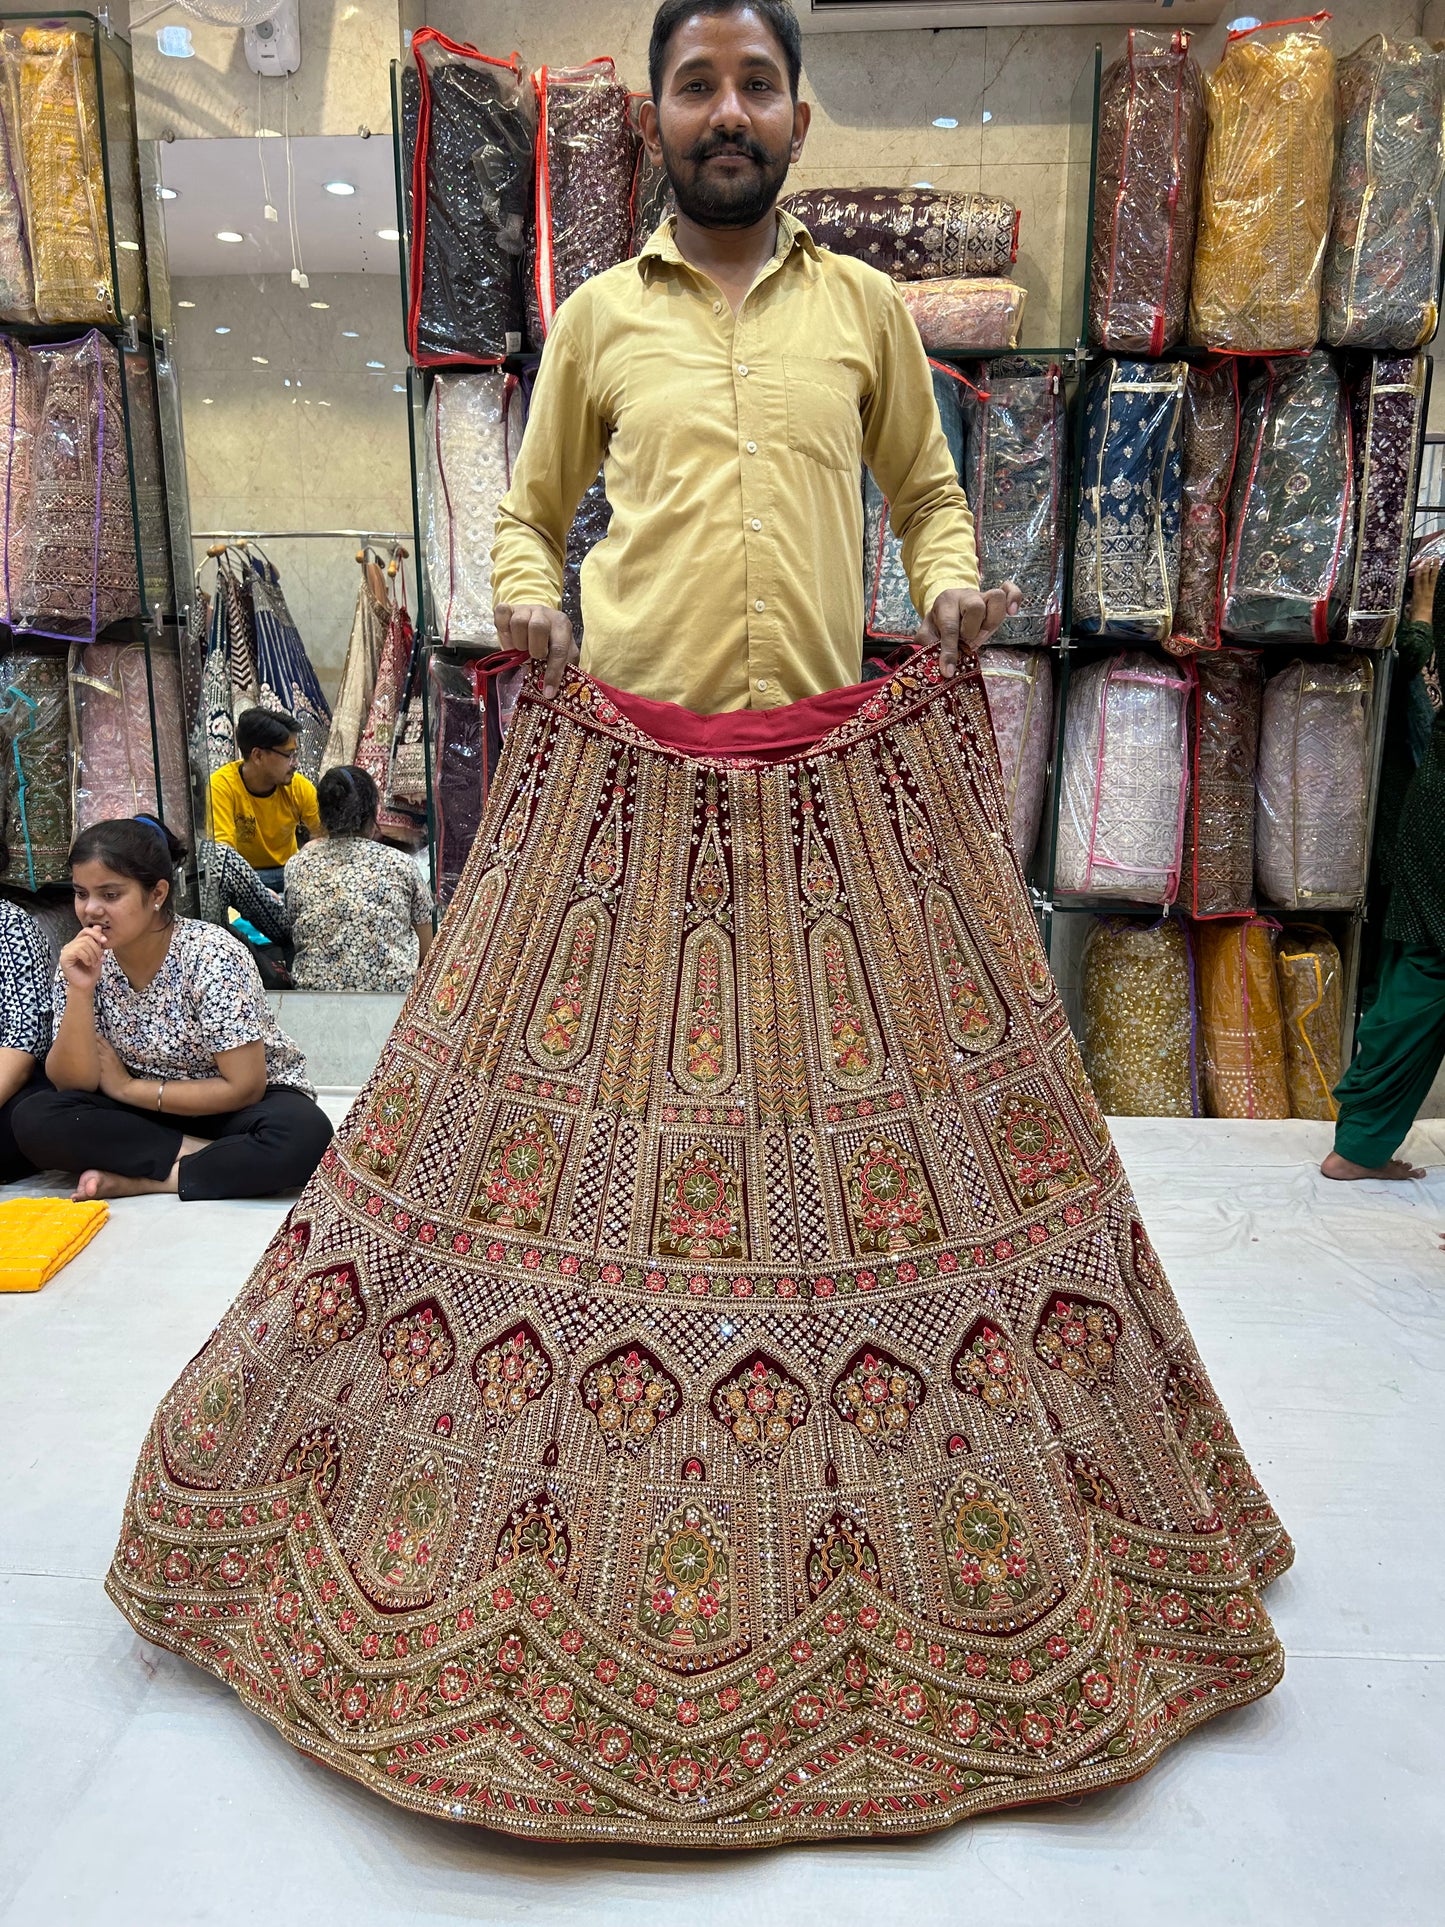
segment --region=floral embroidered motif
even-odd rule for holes
[[[1092,1391],[1112,1380],[1115,1350],[1120,1336],[1120,1321],[1111,1307],[1088,1299],[1058,1295],[1049,1302],[1034,1337],[1034,1350],[1042,1362],[1082,1389]]]
[[[351,1155],[361,1167],[369,1170],[382,1182],[391,1178],[397,1168],[406,1143],[421,1115],[418,1075],[412,1067],[403,1065],[393,1073],[382,1077],[375,1086],[363,1117],[361,1127],[350,1147]]]
[[[244,1411],[243,1384],[239,1361],[208,1373],[171,1422],[167,1434],[167,1455],[175,1467],[203,1478],[214,1471],[224,1451],[241,1424]]]
[[[334,1491],[342,1469],[342,1453],[338,1434],[331,1426],[317,1426],[305,1433],[289,1448],[282,1461],[280,1476],[284,1481],[303,1476],[324,1508]]]
[[[647,1441],[659,1425],[675,1413],[681,1400],[680,1388],[670,1373],[643,1346],[635,1345],[586,1371],[579,1386],[582,1402],[592,1414],[607,1448],[638,1448]]]
[[[810,1405],[805,1389],[772,1359],[761,1352],[754,1354],[715,1388],[711,1402],[714,1414],[748,1456],[758,1462],[778,1459],[795,1430],[805,1422]]]
[[[1117,1517],[1132,1520],[1134,1515],[1122,1502],[1115,1486],[1095,1460],[1072,1452],[1067,1461],[1071,1478],[1075,1491],[1082,1502]]]
[[[978,1399],[993,1412],[1011,1422],[1028,1405],[1028,1385],[1011,1344],[996,1324],[985,1317],[974,1321],[953,1360],[951,1375],[959,1389]]]
[[[582,867],[582,875],[587,885],[600,893],[610,890],[622,875],[624,854],[623,831],[623,808],[626,795],[626,763],[625,758],[611,792],[611,801],[603,820],[588,849]]]
[[[852,934],[835,918],[829,916],[818,923],[809,940],[816,1017],[822,1057],[834,1079],[845,1088],[865,1088],[877,1082],[883,1070],[883,1053],[875,1022],[862,989],[862,977]]]
[[[707,1095],[724,1089],[736,1078],[736,1050],[734,971],[730,941],[717,925],[709,924],[692,933],[685,947],[681,976],[680,1004],[674,1044],[673,1067],[675,1076],[684,1087]]]
[[[742,1258],[746,1256],[741,1179],[731,1165],[706,1144],[696,1142],[666,1168],[660,1191],[654,1247],[662,1255],[697,1258]]]
[[[946,1024],[950,1037],[960,1048],[974,1053],[992,1049],[1002,1040],[1006,1029],[1006,1015],[988,983],[979,958],[951,896],[939,886],[930,887],[925,897],[925,913],[931,953],[942,996]]]
[[[471,1365],[472,1376],[480,1394],[483,1423],[489,1429],[504,1429],[533,1401],[546,1391],[554,1376],[550,1356],[532,1328],[525,1321],[478,1354]]]
[[[291,1218],[273,1238],[250,1285],[247,1302],[252,1307],[259,1306],[285,1281],[286,1277],[305,1257],[311,1237],[311,1222],[303,1218]]]
[[[865,1530],[851,1514],[836,1509],[812,1536],[805,1562],[809,1599],[816,1599],[837,1579],[851,1572],[874,1587],[881,1586],[880,1566],[876,1552]]]
[[[380,1352],[385,1365],[387,1390],[395,1395],[410,1396],[450,1369],[457,1353],[450,1328],[438,1302],[429,1298],[383,1327],[380,1339]]]
[[[717,918],[729,902],[731,892],[727,864],[719,829],[718,786],[716,776],[710,773],[706,782],[705,826],[697,857],[692,870],[689,892],[690,901],[704,916]]]
[[[940,1528],[950,1582],[957,1604],[979,1611],[1023,1602],[1045,1583],[1028,1535],[1008,1494],[998,1485],[971,1471],[959,1478],[950,1491],[942,1509]]]
[[[565,1521],[548,1493],[544,1491],[535,1494],[512,1512],[498,1539],[494,1563],[499,1568],[521,1558],[534,1556],[559,1579],[565,1575],[571,1553],[570,1538]]]
[[[905,852],[914,867],[925,874],[933,870],[937,862],[937,845],[932,831],[924,817],[900,785],[895,791],[897,801],[900,841]]]
[[[557,961],[547,975],[527,1034],[528,1046],[535,1061],[550,1071],[565,1068],[581,1057],[589,1046],[605,966],[610,923],[599,903],[589,901],[571,909],[557,941]]]
[[[855,1245],[860,1253],[881,1253],[914,1249],[937,1242],[939,1235],[934,1204],[916,1159],[893,1139],[879,1136],[869,1139],[853,1156],[845,1171],[845,1193]]]
[[[533,1112],[500,1125],[488,1145],[469,1216],[482,1222],[532,1233],[543,1232],[561,1166],[561,1152],[549,1120],[539,1112]]]
[[[636,1616],[640,1630],[651,1638],[674,1647],[691,1648],[727,1640],[732,1631],[732,1599],[729,1578],[730,1557],[727,1538],[701,1503],[689,1500],[661,1526],[648,1548],[642,1575],[642,1593]]]
[[[800,806],[803,828],[802,858],[800,872],[801,891],[806,902],[814,911],[828,911],[838,906],[842,893],[838,873],[816,826],[816,811],[811,799],[805,799]]]
[[[312,1356],[319,1355],[353,1339],[364,1325],[366,1315],[356,1266],[348,1260],[306,1274],[297,1285],[293,1302],[293,1333],[297,1349]]]
[[[383,1601],[418,1603],[431,1595],[455,1514],[455,1502],[447,1473],[439,1460],[429,1455],[399,1478],[391,1489],[359,1563],[358,1577],[372,1594]]]
[[[831,1402],[840,1416],[855,1426],[859,1435],[875,1445],[904,1445],[912,1416],[926,1394],[917,1374],[879,1348],[865,1347],[851,1360],[832,1387]]]
[[[455,949],[447,966],[434,985],[431,1000],[432,1016],[449,1025],[464,1009],[467,993],[475,978],[478,959],[489,938],[505,890],[507,871],[497,864],[481,879],[469,908],[467,939]]]
[[[1012,1188],[1022,1209],[1032,1208],[1089,1181],[1075,1145],[1052,1108],[1039,1099],[1017,1091],[1005,1098],[999,1109],[994,1129],[995,1140]]]
[[[1163,1269],[1143,1225],[1136,1219],[1131,1218],[1129,1223],[1130,1261],[1133,1276],[1145,1290],[1153,1292],[1165,1288],[1165,1279]]]

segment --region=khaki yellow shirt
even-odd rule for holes
[[[295,772],[287,783],[264,796],[255,796],[245,787],[239,762],[232,762],[212,773],[209,790],[209,824],[211,839],[231,845],[255,869],[282,867],[297,850],[297,823],[303,823],[314,837],[320,830],[315,788],[304,775]]]
[[[941,428],[920,336],[892,282],[870,266],[819,248],[798,220],[780,212],[777,248],[735,315],[713,282],[682,260],[669,221],[636,257],[588,281],[560,307],[545,349],[519,458],[498,516],[492,571],[497,601],[561,606],[566,536],[580,498],[603,462],[613,521],[582,566],[583,668],[611,686],[706,713],[773,707],[857,681],[863,628],[861,468],[866,461],[890,503],[915,606],[926,611],[944,588],[978,586],[973,525]]]

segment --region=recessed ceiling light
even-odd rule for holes
[[[916,181],[911,184],[914,189],[933,189],[934,183],[927,181]]]
[[[324,183],[325,191],[335,196],[342,197],[349,197],[355,194],[356,190],[353,184],[345,181],[337,180]]]
[[[982,119],[983,124],[987,124],[991,122],[993,117],[991,110],[983,110]]]
[[[309,304],[312,309],[321,310],[325,310],[329,309],[330,304],[324,301],[314,301]]]
[[[176,304],[179,309],[194,309],[196,305],[193,301],[187,300],[178,300]]]
[[[236,231],[227,229],[216,231],[215,238],[222,243],[231,244],[240,244],[243,240],[243,235]]]
[[[203,405],[213,405],[213,398],[207,397],[203,399]]]
[[[264,366],[269,365],[268,358],[263,357],[253,354],[252,359],[254,363]]]
[[[939,129],[951,130],[956,128],[959,124],[957,118],[949,116],[941,116],[933,119],[932,126]]]
[[[178,191],[173,188],[163,185],[158,188],[159,199],[168,200],[173,200],[179,197]]]
[[[351,330],[342,330],[342,338],[355,339],[359,338],[359,331]]]
[[[376,231],[377,237],[385,242],[395,242],[399,240],[399,229],[388,227]]]
[[[228,335],[231,331],[230,326],[217,326],[214,331],[218,335]]]
[[[190,28],[172,25],[161,28],[156,32],[157,47],[161,55],[173,58],[194,58],[195,54]]]
[[[381,370],[385,370],[385,364],[379,361],[373,360],[369,360],[366,364],[367,369]]]
[[[405,384],[393,384],[393,392],[398,393],[406,393]]]

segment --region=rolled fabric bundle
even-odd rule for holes
[[[1432,338],[1437,323],[1440,250],[1439,191],[1445,172],[1445,51],[1421,39],[1395,43],[1377,33],[1339,63],[1335,77],[1341,136],[1334,166],[1331,224],[1322,280],[1322,338],[1331,345],[1397,352],[1413,350]]]
[[[1190,792],[1187,818],[1182,901],[1192,917],[1244,914],[1253,908],[1254,888],[1255,776],[1262,695],[1261,655],[1257,652],[1229,649],[1203,656],[1194,664],[1195,678],[1190,701]]]
[[[532,209],[536,109],[534,96],[518,56],[504,62],[423,26],[412,37],[409,58],[402,71],[403,154],[409,223],[407,343],[412,359],[420,365],[495,361],[521,348],[524,323],[522,270]]]
[[[1179,886],[1187,780],[1185,701],[1190,685],[1188,675],[1139,651],[1095,659],[1073,677],[1068,690],[1054,882],[1056,891],[1167,904],[1173,901]]]
[[[1355,533],[1351,430],[1346,393],[1330,355],[1320,350],[1305,357],[1267,361],[1251,382],[1243,403],[1239,449],[1232,492],[1221,623],[1225,633],[1241,641],[1327,641],[1344,626],[1352,578]]]
[[[1016,347],[1028,293],[1020,284],[1002,277],[951,277],[900,284],[900,294],[919,330],[925,349],[932,353],[971,354],[1011,350]]]
[[[1108,359],[1089,376],[1084,405],[1085,446],[1075,543],[1073,617],[1078,634],[1139,642],[1162,642],[1171,634],[1179,579],[1182,484],[1180,423],[1187,371],[1185,363],[1147,363]]]
[[[425,543],[433,629],[447,646],[476,648],[493,647],[497,641],[492,612],[491,557],[498,506],[509,484],[511,457],[519,443],[521,418],[516,379],[495,371],[466,375],[440,375],[434,381],[426,412]]]
[[[5,883],[30,890],[68,878],[68,855],[73,836],[70,720],[66,666],[63,655],[14,652],[0,658],[0,795],[3,799],[0,822],[9,851],[9,862],[2,872]]]
[[[888,504],[870,470],[864,470],[864,585],[865,635],[872,640],[912,640],[922,620],[912,601],[907,575],[903,565],[901,542],[890,526]],[[956,468],[961,469],[963,456],[962,396],[976,392],[966,378],[954,370],[937,363],[932,365],[932,383],[941,426]]]
[[[1285,931],[1278,944],[1276,957],[1291,1115],[1296,1118],[1332,1121],[1339,1117],[1333,1091],[1342,1074],[1342,963],[1337,946],[1323,930],[1299,927]]]
[[[0,319],[32,324],[37,322],[29,238],[29,211],[25,201],[27,184],[21,142],[20,72],[21,52],[18,38],[8,30],[0,31]]]
[[[1021,591],[1020,613],[1004,622],[993,638],[999,644],[1049,646],[1057,639],[1062,625],[1064,557],[1063,505],[1066,485],[1067,422],[1062,371],[1057,363],[1022,359],[970,370],[974,380],[960,394],[964,444],[962,479],[974,520],[981,581],[993,586],[1012,579]]]
[[[1312,347],[1319,335],[1321,274],[1329,216],[1334,146],[1334,57],[1317,24],[1302,21],[1273,23],[1229,35],[1218,68],[1204,81],[1209,121],[1190,302],[1190,338],[1202,346],[1248,353],[1275,353]]]
[[[1000,763],[1014,849],[1021,870],[1027,874],[1035,852],[1046,786],[1053,729],[1053,683],[1050,654],[1045,651],[990,645],[980,652],[980,667]]]
[[[1345,639],[1352,647],[1386,649],[1394,639],[1404,598],[1412,545],[1415,486],[1426,391],[1427,356],[1420,354],[1402,357],[1369,356],[1351,389],[1355,494],[1357,499],[1356,538]]]
[[[1177,917],[1150,922],[1122,917],[1094,919],[1084,945],[1081,990],[1083,1025],[1081,1046],[1084,1064],[1101,1109],[1108,1115],[1193,1117],[1201,1114],[1192,954],[1186,929]]]
[[[111,278],[104,167],[93,41],[91,31],[55,25],[28,27],[21,34],[19,92],[21,137],[36,315],[41,323],[113,323],[117,318]]]
[[[178,657],[139,644],[94,643],[74,653],[70,676],[74,743],[74,822],[76,833],[99,821],[145,813],[159,815],[181,840],[189,842],[191,817],[185,726]],[[157,766],[161,793],[157,795]]]
[[[1103,75],[1098,110],[1098,150],[1090,279],[1090,340],[1094,347],[1119,354],[1157,356],[1178,344],[1184,333],[1206,127],[1202,80],[1186,32],[1161,33],[1137,28],[1128,31],[1126,51]]]
[[[1179,582],[1172,632],[1163,646],[1178,656],[1221,647],[1220,625],[1229,504],[1238,453],[1241,420],[1238,362],[1228,357],[1212,368],[1188,368],[1182,415],[1182,504]]]
[[[538,109],[536,152],[535,223],[527,297],[528,327],[533,346],[540,349],[559,305],[582,283],[628,257],[633,247],[633,190],[637,153],[628,93],[609,56],[572,69],[541,68],[532,78]]]
[[[1354,906],[1363,896],[1367,870],[1368,730],[1374,671],[1368,657],[1357,655],[1341,662],[1293,661],[1264,685],[1256,779],[1256,880],[1262,901],[1286,909]]]
[[[1265,918],[1203,923],[1194,932],[1204,1096],[1207,1115],[1218,1118],[1285,1119],[1291,1115],[1285,1068],[1285,1048],[1274,948],[1277,925]]]
[[[861,188],[812,188],[787,197],[779,204],[803,223],[817,245],[866,261],[899,282],[952,277],[1006,275],[1017,258],[1019,212],[1012,203],[994,196],[925,189]]]

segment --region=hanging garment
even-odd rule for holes
[[[3,545],[3,600],[0,604],[0,619],[13,627],[18,613],[18,597],[27,556],[30,468],[44,400],[43,365],[32,357],[26,344],[7,335],[0,335],[0,477],[4,518]]]
[[[1089,377],[1084,400],[1084,452],[1075,546],[1073,593],[1074,627],[1078,634],[1140,642],[1163,642],[1171,633],[1179,579],[1182,482],[1180,421],[1187,371],[1184,363],[1156,364],[1110,360],[1103,361]]]
[[[433,821],[437,905],[443,911],[455,893],[474,841],[491,781],[501,753],[501,735],[495,695],[496,678],[511,666],[510,654],[467,664],[455,663],[434,652],[428,662],[432,741]]]
[[[498,506],[509,485],[512,460],[520,441],[522,418],[516,379],[499,373],[437,376],[426,409],[425,546],[432,630],[448,647],[494,647],[497,639],[492,613],[491,554]]]
[[[1239,450],[1241,417],[1238,361],[1229,356],[1212,367],[1189,366],[1182,413],[1182,506],[1179,584],[1172,632],[1163,645],[1170,653],[1182,656],[1219,647],[1229,503]]]
[[[715,1848],[935,1828],[970,1813],[1130,1780],[1195,1723],[1266,1692],[1283,1661],[1258,1590],[1292,1555],[1211,1388],[1088,1088],[1013,859],[977,668],[944,680],[931,654],[893,677],[770,712],[697,717],[568,675],[555,701],[522,700],[463,882],[372,1080],[228,1315],[167,1396],[143,1447],[108,1587],[137,1631],[212,1670],[299,1747],[408,1808],[544,1838]],[[239,1540],[208,1523],[216,1512],[248,1522]]]
[[[1017,258],[1019,213],[1012,203],[994,196],[909,189],[851,188],[808,189],[786,197],[778,204],[802,222],[818,245],[864,260],[900,282],[966,276],[1006,275]]]
[[[1295,661],[1266,682],[1263,695],[1257,768],[1256,879],[1262,900],[1287,910],[1356,906],[1363,896],[1367,866],[1369,715],[1374,673],[1368,657],[1358,655],[1339,662]]]
[[[531,220],[536,108],[520,60],[500,61],[425,26],[412,34],[410,56],[402,71],[403,155],[409,223],[407,343],[412,360],[423,367],[459,362],[494,362],[523,346],[522,264]]]
[[[375,781],[379,800],[377,826],[384,839],[418,848],[426,840],[426,813],[399,807],[390,794],[390,769],[393,743],[413,654],[413,627],[404,602],[390,610],[370,707],[354,759]]]
[[[1185,924],[1173,917],[1151,922],[1119,917],[1094,919],[1084,945],[1081,987],[1083,1063],[1099,1105],[1107,1115],[1193,1117],[1201,1114],[1197,1052],[1197,1025],[1191,949]]]
[[[1316,25],[1302,20],[1229,33],[1219,66],[1205,81],[1209,118],[1190,303],[1190,338],[1199,345],[1248,353],[1275,353],[1312,347],[1319,335],[1321,273],[1329,215],[1334,143],[1334,58]]]
[[[560,303],[585,281],[630,256],[633,240],[633,184],[636,167],[636,146],[625,83],[618,79],[611,57],[603,57],[573,69],[543,67],[532,77],[538,111],[535,201],[536,211],[527,294],[528,331],[533,348],[540,349]]]
[[[1328,344],[1384,351],[1412,351],[1433,337],[1437,320],[1441,243],[1438,204],[1445,163],[1445,51],[1422,40],[1394,42],[1376,33],[1337,65],[1340,140],[1334,167],[1331,226],[1323,273],[1322,336]]]
[[[999,760],[1013,846],[1021,871],[1028,873],[1035,851],[1047,782],[1053,734],[1053,681],[1050,655],[1046,651],[988,645],[978,656]]]
[[[1067,428],[1062,371],[1057,363],[1022,359],[971,368],[972,384],[959,392],[964,434],[963,482],[975,525],[980,580],[989,587],[1011,580],[1021,589],[1020,613],[1002,623],[993,640],[1001,644],[1049,646],[1059,637],[1062,619],[1064,558],[1063,507],[1066,486]]]
[[[349,641],[321,767],[323,773],[331,767],[354,763],[358,742],[370,712],[382,647],[393,611],[384,566],[371,552],[363,552],[362,573]]]
[[[889,506],[870,470],[864,469],[864,586],[865,636],[874,640],[912,640],[919,627],[922,615],[914,608],[902,554],[902,543],[889,522]],[[978,392],[956,371],[935,362],[932,366],[932,385],[942,430],[957,472],[963,469],[963,444],[962,395]]]
[[[142,644],[115,645],[97,642],[78,652],[70,671],[74,760],[74,821],[76,833],[100,821],[146,813],[159,816],[182,842],[190,842],[191,807],[182,697],[177,657]]]
[[[1276,961],[1280,994],[1290,1112],[1296,1118],[1335,1121],[1340,1111],[1332,1093],[1342,1074],[1342,963],[1337,946],[1323,930],[1297,927],[1284,931],[1277,948]]]
[[[113,323],[117,318],[111,279],[104,168],[92,29],[55,26],[28,27],[20,34],[20,124],[36,313],[41,323]]]
[[[1354,495],[1349,407],[1342,383],[1329,355],[1321,351],[1302,358],[1267,361],[1252,380],[1245,397],[1231,503],[1222,618],[1224,632],[1242,641],[1327,641],[1343,624],[1351,582],[1354,541]]]
[[[0,753],[4,760],[1,828],[10,855],[1,874],[6,884],[32,891],[69,878],[68,857],[72,839],[72,785],[68,689],[64,656],[16,653],[0,656]]]
[[[976,354],[1011,350],[1016,347],[1028,293],[1016,282],[999,277],[954,277],[900,284],[899,291],[929,353]]]
[[[261,705],[287,712],[296,720],[297,768],[314,784],[319,777],[331,724],[330,706],[288,608],[277,570],[264,555],[252,549],[246,553],[255,626],[257,683]]]
[[[234,572],[229,555],[218,556],[215,592],[210,604],[198,710],[190,731],[191,755],[196,772],[206,779],[239,757],[234,735],[235,720],[244,709],[260,703],[255,666],[254,618],[249,585]]]
[[[1262,695],[1262,660],[1259,652],[1229,649],[1207,655],[1196,662],[1190,701],[1190,782],[1181,904],[1193,917],[1238,916],[1254,909],[1255,775]]]
[[[1067,693],[1054,881],[1056,891],[1164,904],[1173,902],[1179,887],[1188,774],[1185,711],[1189,675],[1138,651],[1093,659],[1071,677]]]
[[[1103,75],[1098,106],[1097,160],[1090,272],[1089,340],[1094,347],[1118,354],[1157,356],[1178,345],[1184,334],[1206,128],[1203,86],[1187,33],[1129,29],[1125,52]]]
[[[393,810],[414,812],[425,820],[428,808],[428,796],[425,699],[422,682],[427,651],[424,632],[414,629],[393,736],[387,779],[386,801]]]
[[[1384,649],[1393,642],[1404,602],[1411,552],[1420,437],[1424,427],[1427,356],[1367,358],[1351,389],[1355,494],[1359,506],[1345,639],[1356,648]]]
[[[1199,924],[1194,934],[1205,1107],[1210,1117],[1282,1119],[1291,1116],[1285,1068],[1285,1051],[1273,939],[1280,926],[1267,919],[1253,918]]]
[[[21,50],[18,38],[8,30],[0,30],[0,320],[33,324],[37,322],[29,238],[29,212],[26,200],[27,184],[21,140],[21,107],[20,90]]]

